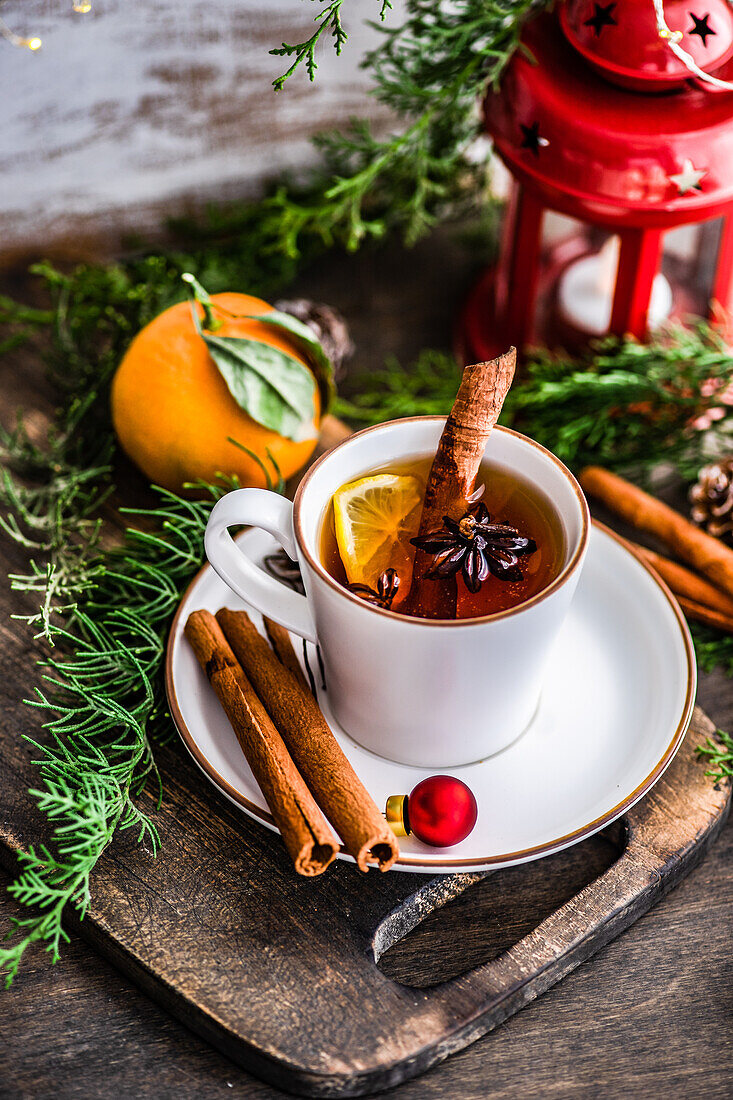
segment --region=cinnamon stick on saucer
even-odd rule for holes
[[[278,658],[244,611],[221,609],[216,617],[228,641],[270,716],[280,732],[299,770],[318,803],[362,871],[368,871],[369,861],[376,861],[381,871],[389,870],[399,853],[395,836],[345,756],[328,726],[315,698]]]
[[[611,510],[637,529],[656,536],[677,556],[691,565],[730,596],[733,596],[733,551],[717,539],[707,534],[673,509],[619,476],[601,467],[589,466],[580,474],[580,482],[584,490],[601,501]]]
[[[289,633],[286,628],[265,616],[263,620],[267,636],[276,655],[282,664],[291,671],[299,681],[304,690],[310,691],[310,686],[295,653]]]
[[[726,613],[696,602],[683,596],[679,596],[678,601],[686,617],[702,624],[733,635],[733,615]]]
[[[281,737],[245,675],[213,615],[201,609],[189,615],[184,632],[231,723],[243,752],[250,766],[299,874],[311,877],[322,873],[334,859],[338,849],[337,842],[309,790],[294,764]]]
[[[733,618],[733,599],[717,587],[687,568],[643,546],[630,542],[629,545],[646,560],[666,583],[678,598],[683,598],[697,605],[703,606]]]
[[[512,383],[516,364],[516,349],[512,347],[505,354],[493,360],[466,366],[452,410],[447,419],[428,478],[418,537],[442,528],[444,515],[457,520],[466,512],[490,433],[498,419],[505,399]],[[415,557],[411,586],[405,607],[406,613],[429,618],[455,618],[457,593],[455,579],[437,584],[425,575],[432,562],[431,556],[419,549]]]

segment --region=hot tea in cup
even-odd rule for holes
[[[467,619],[495,614],[518,606],[546,588],[561,571],[566,541],[558,513],[541,489],[512,470],[483,461],[463,521],[428,534],[425,568],[433,572],[435,587],[455,588],[455,619]],[[417,599],[410,599],[422,508],[433,455],[409,462],[380,466],[338,489],[325,513],[320,538],[321,561],[332,577],[344,587],[373,605],[415,617],[437,617]],[[437,607],[447,606],[451,594],[447,592]]]

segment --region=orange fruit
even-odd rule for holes
[[[214,481],[218,474],[236,475],[242,485],[266,487],[266,476],[256,461],[229,440],[233,439],[258,456],[277,482],[277,474],[268,456],[268,449],[284,478],[292,476],[309,460],[317,441],[321,410],[318,386],[314,390],[313,423],[306,425],[308,438],[295,442],[257,423],[235,401],[200,335],[196,331],[189,302],[182,302],[164,311],[137,334],[114,375],[111,396],[112,420],[118,439],[125,453],[154,484],[179,492],[185,483],[198,480]],[[216,318],[224,322],[214,335],[221,337],[243,337],[271,345],[310,367],[309,361],[294,338],[272,326],[237,315],[260,314],[273,310],[267,302],[245,294],[229,292],[210,296]]]

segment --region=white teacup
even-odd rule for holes
[[[443,417],[418,417],[388,423],[356,433],[322,456],[304,476],[293,503],[275,493],[258,489],[240,489],[227,494],[213,508],[204,539],[207,557],[221,578],[248,603],[297,634],[321,645],[331,712],[343,729],[364,747],[393,760],[430,769],[455,766],[482,759],[508,746],[527,728],[537,710],[546,660],[571,602],[581,571],[589,536],[589,509],[578,483],[568,469],[546,449],[511,429],[494,428],[487,445],[486,458],[532,483],[554,507],[564,534],[564,563],[556,578],[543,590],[515,608],[489,616],[453,621],[411,618],[370,605],[347,590],[330,576],[320,560],[319,546],[322,521],[335,490],[375,468],[434,454],[444,425]],[[236,525],[253,525],[269,531],[301,566],[306,597],[290,590],[260,569],[238,549],[227,528]]]

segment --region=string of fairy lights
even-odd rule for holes
[[[17,33],[11,29],[0,15],[0,36],[13,46],[27,49],[35,53],[43,47],[42,39],[37,35],[25,36]],[[72,0],[72,10],[79,14],[88,14],[92,9],[92,0]]]
[[[719,79],[700,68],[690,53],[680,45],[684,32],[671,30],[667,23],[664,8],[664,0],[652,0],[656,19],[657,31],[661,40],[688,69],[693,76],[711,86],[724,90],[733,90],[733,82]],[[42,41],[38,35],[24,36],[13,31],[0,16],[0,36],[13,46],[34,51],[41,49]],[[92,9],[92,0],[72,0],[72,11],[81,14],[88,14]],[[728,1],[733,7],[733,0]]]

